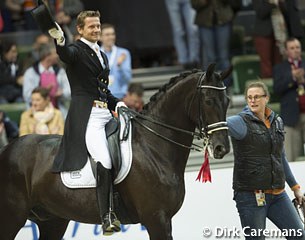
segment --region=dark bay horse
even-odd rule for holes
[[[120,195],[128,218],[120,216],[123,224],[140,222],[146,227],[151,240],[172,240],[172,226],[171,219],[180,208],[183,202],[185,193],[184,172],[192,143],[196,126],[200,131],[199,136],[205,135],[209,137],[214,157],[219,159],[229,152],[229,141],[226,129],[226,113],[229,101],[222,81],[231,73],[232,68],[220,73],[214,71],[215,64],[209,66],[205,73],[198,70],[182,73],[178,76],[173,78],[156,93],[145,107],[143,115],[165,125],[139,118],[138,121],[133,121],[133,139],[132,143],[133,155],[133,164],[127,178],[115,187]],[[87,223],[100,224],[95,189],[69,189],[62,184],[59,174],[49,172],[58,149],[61,137],[54,135],[30,135],[20,138],[6,146],[0,155],[0,187],[1,191],[0,204],[0,224],[3,228],[0,232],[0,240],[13,240],[28,218],[38,224],[41,239],[61,240],[70,220]]]

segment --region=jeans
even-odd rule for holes
[[[230,66],[229,55],[229,46],[231,34],[231,23],[226,23],[226,24],[210,27],[199,27],[200,38],[202,42],[203,60],[203,68],[206,69],[210,63],[217,63],[217,69],[221,70],[225,70]]]
[[[278,195],[266,194],[265,193],[266,205],[262,206],[257,206],[256,197],[254,192],[247,192],[242,191],[238,192],[234,192],[234,199],[240,216],[241,224],[243,228],[248,227],[244,234],[250,235],[251,229],[260,229],[264,230],[266,227],[266,218],[270,219],[278,228],[282,230],[286,229],[296,233],[297,236],[292,236],[293,234],[289,236],[286,235],[286,238],[291,240],[294,239],[305,239],[304,231],[304,227],[293,205],[286,192],[284,192]],[[264,240],[265,237],[262,233],[261,236],[245,236],[247,240],[254,239]]]
[[[199,44],[198,27],[194,23],[195,12],[192,8],[189,0],[167,0],[165,1],[169,16],[172,27],[174,44],[177,52],[178,58],[179,63],[184,64],[194,62],[199,62]]]

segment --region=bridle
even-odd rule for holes
[[[201,100],[202,98],[202,89],[209,89],[219,91],[223,91],[227,88],[225,86],[221,87],[214,86],[210,85],[203,85],[203,80],[204,80],[206,76],[206,72],[202,73],[198,81],[197,88],[197,93],[199,96],[198,100],[199,102],[198,107],[199,105],[199,125],[198,127],[200,132],[201,138],[208,137],[215,131],[226,130],[228,129],[227,124],[227,122],[223,121],[211,124],[204,127],[204,123],[202,111],[203,106],[201,105],[203,104]],[[190,108],[194,100],[194,95],[190,106]]]
[[[130,119],[135,121],[150,132],[163,139],[184,148],[201,152],[205,150],[210,143],[210,135],[217,131],[224,130],[228,130],[227,122],[223,121],[210,124],[204,127],[204,121],[202,117],[202,106],[203,104],[201,99],[202,95],[202,89],[209,89],[219,91],[223,91],[227,88],[225,86],[221,87],[207,85],[203,85],[203,81],[206,75],[204,71],[201,75],[198,81],[197,88],[197,94],[199,94],[199,124],[198,129],[199,127],[199,132],[194,131],[194,132],[172,126],[154,119],[150,117],[137,112],[129,108],[124,107],[120,107],[120,111],[122,111],[128,115]],[[189,146],[183,144],[175,141],[157,132],[147,125],[141,121],[141,119],[174,131],[179,132],[190,135],[199,139],[203,139],[204,145],[203,147],[193,143]],[[190,105],[190,109],[194,100],[194,95]]]

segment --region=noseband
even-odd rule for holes
[[[163,139],[182,147],[193,150],[201,152],[210,144],[209,138],[212,133],[217,131],[224,130],[228,130],[227,122],[223,121],[211,124],[204,127],[204,122],[202,116],[202,104],[203,106],[202,99],[202,89],[208,89],[220,91],[224,91],[227,87],[220,87],[208,85],[203,85],[203,81],[206,75],[205,73],[202,73],[198,81],[197,88],[197,94],[199,94],[199,122],[198,124],[199,132],[194,132],[179,128],[163,123],[152,118],[139,113],[131,109],[124,107],[119,108],[128,115],[132,119],[149,131]],[[174,131],[181,132],[190,135],[194,137],[195,135],[199,139],[204,139],[204,145],[203,147],[193,143],[189,146],[177,142],[157,132],[145,124],[140,119],[146,120],[152,123]],[[192,101],[193,103],[194,96]]]

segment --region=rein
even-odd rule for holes
[[[143,127],[150,132],[163,139],[168,141],[181,147],[200,152],[203,151],[203,147],[193,143],[191,144],[193,145],[189,146],[179,143],[157,132],[139,120],[139,118],[146,120],[154,124],[156,124],[166,128],[169,129],[173,130],[177,132],[181,132],[192,136],[197,136],[199,140],[201,137],[200,133],[190,131],[178,128],[175,127],[161,122],[149,117],[139,113],[131,109],[124,107],[120,107],[121,110],[128,114],[131,118],[131,119],[135,121]]]
[[[152,133],[161,138],[172,143],[177,145],[181,147],[200,152],[205,151],[205,150],[209,144],[209,137],[213,132],[223,130],[228,130],[227,122],[223,121],[211,124],[203,128],[202,109],[202,103],[201,99],[202,93],[201,89],[211,89],[215,90],[222,91],[226,89],[226,87],[220,87],[205,85],[202,84],[203,80],[205,77],[205,72],[200,76],[197,87],[197,91],[199,94],[199,128],[200,132],[194,132],[172,126],[162,122],[156,120],[152,118],[139,113],[131,109],[124,107],[119,108],[131,117],[130,118],[137,122],[143,127]],[[139,120],[138,118],[146,120],[150,122],[174,131],[184,133],[189,135],[198,137],[198,139],[203,139],[204,141],[203,147],[193,143],[189,146],[183,144],[175,141],[157,132]]]

